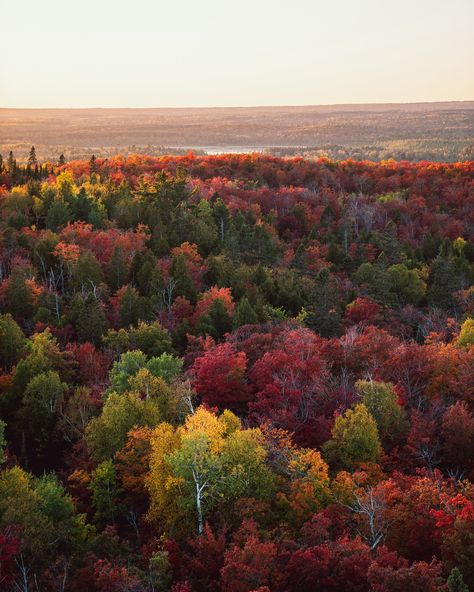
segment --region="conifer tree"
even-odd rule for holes
[[[27,160],[27,164],[31,166],[29,167],[32,167],[37,164],[37,160],[36,151],[34,146],[31,146],[31,148],[29,152],[29,155]]]

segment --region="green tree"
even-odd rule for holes
[[[153,427],[157,425],[164,419],[161,414],[159,402],[151,398],[142,399],[137,392],[127,392],[120,394],[116,392],[111,392],[105,401],[100,415],[89,422],[86,429],[86,443],[93,459],[97,462],[113,457],[115,453],[123,447],[126,441],[128,432],[134,427],[146,426]]]
[[[310,302],[306,309],[308,313],[306,321],[308,326],[324,337],[331,337],[339,334],[341,330],[341,314],[339,308],[339,295],[333,278],[328,269],[323,269],[316,280],[313,293],[311,295]]]
[[[95,512],[94,519],[97,524],[101,526],[114,523],[120,514],[120,489],[117,482],[116,472],[112,460],[108,459],[100,463],[94,471],[93,471],[89,487]]]
[[[45,475],[37,479],[17,466],[0,472],[0,528],[16,527],[20,529],[22,544],[22,561],[32,577],[41,575],[41,571],[59,559],[64,558],[69,561],[83,553],[87,534],[83,515],[77,515],[71,497],[67,494],[54,476]]]
[[[258,317],[255,311],[249,301],[247,297],[243,297],[239,302],[236,308],[233,320],[233,326],[235,329],[241,326],[248,324],[258,324]]]
[[[185,256],[181,254],[173,258],[170,269],[170,273],[173,279],[176,283],[176,286],[174,296],[182,296],[186,298],[192,303],[196,303],[196,290],[193,283],[187,268]]]
[[[381,382],[361,380],[356,382],[356,388],[362,398],[362,402],[376,422],[380,437],[385,449],[389,449],[401,441],[406,434],[409,426],[404,409],[398,404],[396,395],[392,384]]]
[[[409,269],[403,264],[396,264],[389,267],[387,271],[390,284],[391,291],[394,295],[396,300],[401,307],[407,304],[419,305],[426,295],[426,284],[421,277],[419,270],[413,269]]]
[[[25,344],[26,340],[22,330],[9,313],[0,316],[0,354],[1,364],[3,368],[10,368],[18,359],[22,349]]]
[[[433,262],[431,266],[430,275],[428,297],[429,303],[433,306],[446,309],[452,309],[454,305],[453,293],[463,288],[462,279],[456,268],[453,258],[446,255],[443,249]]]
[[[469,588],[464,582],[463,577],[460,571],[456,566],[451,571],[449,576],[447,580],[447,585],[449,592],[469,592]]]
[[[53,431],[57,420],[58,405],[67,389],[67,384],[62,382],[57,372],[49,371],[37,375],[29,382],[23,394],[20,407],[17,416],[17,430],[22,432],[27,437],[26,444],[26,451],[33,461],[43,460],[49,445],[55,440]]]
[[[474,318],[467,318],[462,325],[458,336],[456,340],[456,345],[459,347],[468,348],[474,345]]]
[[[164,353],[172,353],[172,341],[169,332],[157,322],[146,323],[141,321],[136,328],[131,328],[129,332],[130,344],[132,348],[140,350],[148,356],[159,356]]]
[[[85,251],[80,255],[78,260],[74,264],[72,268],[72,285],[75,291],[92,291],[100,285],[103,281],[103,275],[101,267],[94,255],[91,251]]]
[[[206,200],[202,199],[193,211],[193,216],[190,222],[190,241],[198,245],[199,250],[202,255],[207,257],[211,253],[217,242],[218,238],[218,234],[210,203]]]
[[[102,303],[91,293],[84,297],[78,293],[74,298],[71,307],[70,314],[70,318],[76,330],[79,341],[89,341],[96,344],[100,343],[102,336],[108,329],[108,321]]]
[[[325,444],[323,449],[330,465],[345,469],[354,469],[361,463],[374,463],[379,461],[381,449],[376,421],[369,412],[365,404],[359,404],[353,409],[348,409],[344,414],[337,417],[333,426],[331,439]]]
[[[29,268],[16,267],[12,271],[7,284],[4,295],[5,301],[5,307],[6,311],[11,313],[16,320],[23,321],[31,318],[34,314],[36,307],[35,298],[32,283],[33,277],[33,270]]]
[[[219,297],[215,300],[214,300],[209,311],[208,317],[210,322],[214,328],[215,333],[218,337],[222,337],[226,333],[230,332],[232,329],[232,321],[230,317],[226,307],[223,301]]]
[[[127,327],[135,325],[142,321],[146,321],[151,315],[149,300],[139,295],[136,289],[128,285],[121,296],[119,309],[120,323],[122,327]]]

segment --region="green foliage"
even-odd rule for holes
[[[74,298],[71,304],[70,314],[70,318],[76,329],[78,340],[83,342],[88,341],[96,344],[100,343],[102,336],[107,330],[108,326],[108,321],[102,303],[91,294],[84,297],[78,293]]]
[[[456,566],[451,571],[449,576],[447,580],[447,585],[449,592],[469,592],[469,588],[464,582],[463,577],[460,571]]]
[[[474,319],[469,318],[464,321],[461,327],[456,343],[458,347],[468,348],[474,345]]]
[[[388,383],[360,380],[356,382],[356,388],[362,398],[362,402],[376,422],[381,441],[385,449],[389,449],[401,441],[406,434],[409,426],[405,411],[397,402],[397,397],[393,389],[393,385]]]
[[[101,462],[93,472],[89,488],[91,492],[92,502],[95,509],[94,521],[101,526],[114,523],[120,514],[119,500],[121,493],[117,483],[116,472],[112,460],[108,459]]]
[[[331,466],[347,469],[353,469],[362,463],[375,463],[379,461],[381,449],[376,421],[369,412],[365,404],[359,404],[353,409],[348,409],[344,414],[337,416],[333,427],[331,439],[324,446],[324,452]]]
[[[10,314],[0,315],[0,356],[2,368],[3,367],[9,368],[18,359],[25,342],[25,337],[21,329]]]
[[[159,356],[164,353],[172,353],[172,341],[169,332],[165,329],[157,322],[148,323],[140,322],[136,328],[130,328],[129,334],[130,348],[140,350],[150,357],[154,357]]]
[[[390,284],[390,290],[395,296],[397,302],[402,306],[408,304],[419,305],[426,295],[426,284],[421,277],[421,273],[415,269],[410,270],[403,264],[397,264],[389,267],[387,271]]]
[[[258,324],[258,319],[257,314],[251,305],[247,297],[243,297],[239,302],[236,308],[233,320],[233,327],[236,328],[248,324]]]
[[[33,456],[41,456],[53,436],[52,432],[56,422],[58,405],[67,389],[67,385],[61,381],[59,375],[53,370],[34,376],[28,384],[23,394],[17,417],[18,421],[17,429],[21,431],[28,436],[29,450]]]
[[[183,365],[183,361],[179,358],[164,352],[161,356],[152,358],[147,362],[145,367],[150,371],[153,376],[162,378],[166,383],[171,384],[180,375]]]
[[[0,473],[0,528],[19,527],[22,539],[22,552],[28,568],[46,567],[62,555],[69,556],[83,552],[87,533],[83,516],[77,515],[71,497],[64,490],[53,475],[45,475],[38,480],[17,466]]]
[[[149,370],[153,376],[161,378],[166,382],[169,383],[176,379],[181,371],[183,362],[178,358],[170,354],[164,353],[160,356],[148,359],[142,351],[138,350],[123,353],[119,360],[114,363],[110,372],[111,389],[120,393],[130,389],[130,379],[134,376],[143,368]]]
[[[124,446],[129,431],[136,426],[144,426],[153,427],[157,425],[164,419],[160,411],[160,403],[150,398],[142,399],[137,392],[127,392],[120,394],[116,392],[111,392],[105,401],[100,415],[89,422],[86,429],[86,442],[94,461],[99,462],[113,457],[115,453]]]

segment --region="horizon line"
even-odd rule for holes
[[[449,104],[458,103],[474,103],[474,98],[470,99],[454,99],[427,101],[402,101],[372,102],[329,103],[285,104],[277,104],[271,105],[267,104],[255,105],[226,105],[204,106],[134,106],[130,107],[124,106],[78,106],[66,107],[62,106],[50,107],[22,107],[0,106],[0,110],[4,111],[9,110],[16,110],[20,111],[35,110],[47,111],[58,110],[193,110],[242,109],[262,109],[295,108],[328,107],[387,106],[397,106]]]

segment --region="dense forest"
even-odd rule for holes
[[[150,157],[141,155],[39,164],[34,147],[23,165],[11,154],[0,161],[0,590],[28,592],[468,592],[474,585],[474,163],[340,161],[248,155]]]

